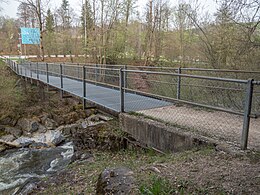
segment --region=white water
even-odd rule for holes
[[[12,194],[16,192],[19,187],[24,185],[33,180],[44,177],[48,174],[55,172],[62,169],[69,164],[74,152],[74,148],[71,141],[61,146],[55,148],[37,149],[32,149],[26,148],[20,149],[10,150],[4,153],[0,154],[0,194]]]

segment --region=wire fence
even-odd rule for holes
[[[249,79],[250,78],[259,79],[260,72],[254,71],[200,69],[184,68],[175,68],[131,66],[117,65],[79,64],[29,63],[31,62],[25,62],[19,65],[10,60],[7,62],[16,73],[25,77],[41,81],[65,91],[83,98],[83,106],[87,100],[102,105],[109,109],[119,112],[134,112],[190,131],[198,133],[204,136],[215,138],[239,145],[246,150],[248,143],[250,147],[260,149],[260,82]]]
[[[260,104],[259,87],[258,83],[251,80],[228,79],[226,78],[210,77],[181,74],[167,73],[144,71],[127,70],[127,75],[128,84],[124,89],[129,91],[159,98],[172,102],[171,106],[140,111],[138,113],[157,120],[185,129],[199,133],[208,137],[216,138],[237,144],[246,149],[248,141],[251,147],[260,149],[259,143],[260,139],[260,122],[259,117]],[[252,118],[250,126],[246,124],[250,122],[250,118]],[[250,134],[248,138],[249,126],[250,128]],[[246,135],[241,137],[241,132]],[[248,89],[252,86],[252,90]]]

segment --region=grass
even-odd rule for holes
[[[105,168],[122,167],[127,167],[133,170],[137,186],[134,194],[172,194],[177,191],[180,194],[186,192],[187,181],[179,180],[175,182],[171,182],[161,174],[153,171],[149,169],[157,164],[167,163],[184,162],[191,158],[196,158],[202,155],[210,155],[214,150],[211,148],[205,148],[201,150],[193,150],[181,153],[171,154],[157,154],[159,153],[143,150],[129,149],[116,152],[106,151],[94,151],[93,153],[94,159],[86,162],[76,162],[70,165],[62,175],[62,179],[60,176],[44,180],[46,183],[45,190],[37,193],[38,194],[95,194],[96,184],[99,175]]]
[[[140,189],[140,193],[143,195],[165,195],[172,194],[177,191],[172,187],[172,186],[169,180],[166,179],[161,177],[155,176],[153,176],[147,184],[141,186]]]

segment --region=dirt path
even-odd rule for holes
[[[223,112],[215,111],[215,112],[198,109],[193,108],[195,107],[177,106],[170,106],[166,107],[140,111],[138,112],[147,116],[161,120],[171,124],[186,128],[190,130],[194,131],[202,135],[230,142],[238,146],[240,145],[241,133],[243,125],[243,117]],[[260,118],[256,119],[251,119],[249,134],[249,140],[248,147],[253,148],[260,151]]]

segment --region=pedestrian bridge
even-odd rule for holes
[[[36,62],[27,62],[17,63],[9,59],[5,59],[7,63],[16,74],[29,80],[34,80],[61,90],[61,96],[65,92],[73,95],[82,98],[84,107],[87,101],[102,107],[115,113],[126,112],[134,112],[166,123],[175,126],[207,136],[213,137],[240,145],[242,149],[246,149],[248,142],[254,148],[260,149],[260,133],[259,129],[260,121],[260,71],[226,70],[187,68],[144,67],[115,65],[81,64],[64,64]]]

